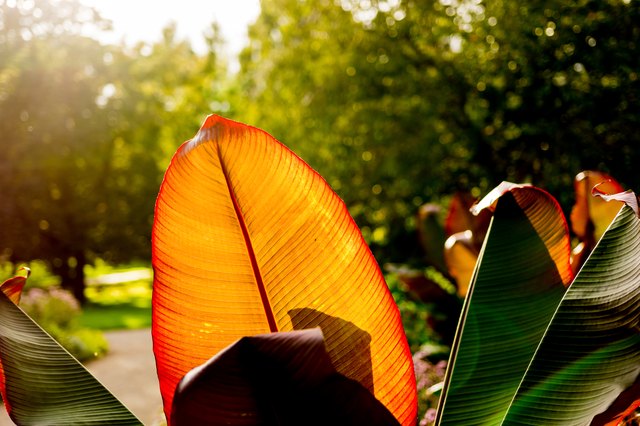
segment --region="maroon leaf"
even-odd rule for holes
[[[235,426],[264,425],[373,425],[387,426],[399,425],[394,416],[360,383],[336,372],[326,351],[321,330],[317,328],[298,331],[273,333],[243,338],[222,351],[206,363],[190,371],[178,385],[173,402],[171,425],[231,425]]]

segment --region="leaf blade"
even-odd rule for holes
[[[37,325],[4,294],[0,292],[0,356],[4,379],[3,394],[11,419],[18,424],[77,424],[100,423],[138,425],[143,424],[77,361]]]
[[[564,297],[540,345],[505,419],[505,423],[516,424],[526,421],[573,422],[577,424],[588,424],[596,415],[606,410],[622,391],[632,385],[640,373],[640,334],[638,330],[638,313],[640,306],[640,220],[632,208],[624,206],[600,240]],[[563,351],[554,350],[562,342]]]
[[[173,389],[184,374],[239,338],[272,331],[266,307],[271,310],[277,330],[283,331],[320,326],[327,339],[328,350],[339,372],[366,385],[405,425],[415,420],[416,400],[411,358],[397,310],[378,267],[344,204],[320,176],[290,151],[265,132],[211,115],[194,139],[184,144],[172,160],[159,195],[153,232],[154,286],[154,346],[167,417]],[[357,349],[357,359],[349,359],[347,347],[353,344],[371,351]],[[266,299],[258,292],[260,279],[264,285]],[[255,260],[248,252],[247,236]],[[354,325],[343,329],[339,326],[347,323]],[[367,342],[361,331],[371,336]]]
[[[564,292],[564,282],[570,278],[569,243],[566,223],[557,202],[545,192],[533,187],[504,184],[489,194],[483,203],[488,208],[495,205],[495,213],[476,268],[455,341],[445,383],[445,387],[438,412],[437,424],[499,424],[509,405],[541,337]]]

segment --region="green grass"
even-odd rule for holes
[[[101,259],[96,259],[93,263],[93,265],[89,265],[85,266],[84,271],[87,278],[95,278],[104,275],[114,273],[126,272],[134,270],[143,269],[149,269],[149,265],[148,262],[135,262],[129,263],[125,265],[120,265],[114,266],[109,264]]]
[[[151,327],[151,280],[139,280],[130,282],[100,286],[87,286],[86,293],[89,303],[85,306],[79,320],[81,326],[101,330],[132,329]]]
[[[117,274],[127,272],[145,272],[150,275],[150,269],[148,263],[141,262],[124,265],[112,266],[98,258],[93,265],[86,265],[85,272],[88,284],[86,291],[88,302],[83,308],[79,321],[79,326],[100,330],[137,329],[151,326],[151,301],[152,279],[148,278],[127,282],[107,283],[101,282],[101,278],[110,274]],[[43,288],[60,285],[59,278],[50,273],[43,262],[33,261],[28,264],[32,272],[27,284],[27,288],[38,287]],[[0,263],[0,282],[14,276],[14,267],[8,263]]]

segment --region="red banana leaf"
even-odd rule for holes
[[[181,146],[166,173],[157,202],[152,236],[154,276],[153,315],[154,348],[166,416],[171,420],[171,405],[176,385],[185,374],[240,338],[264,333],[321,327],[333,366],[339,373],[362,384],[404,425],[414,424],[417,408],[415,382],[410,353],[397,309],[377,264],[344,204],[321,177],[287,148],[263,131],[216,116],[209,116],[195,137]]]
[[[572,208],[570,218],[572,230],[581,242],[572,250],[572,266],[574,273],[578,272],[602,235],[614,218],[623,204],[619,202],[608,202],[604,199],[592,196],[595,186],[599,187],[598,192],[613,194],[623,192],[622,186],[608,175],[597,171],[583,171],[574,178],[574,187],[576,198],[575,203]]]
[[[306,425],[311,426],[342,425],[389,426],[399,425],[394,416],[359,383],[336,372],[326,351],[322,331],[316,329],[273,333],[243,338],[214,357],[205,364],[190,371],[179,384],[174,399],[171,423],[176,426],[203,425],[252,426],[277,424],[284,426]]]
[[[451,201],[445,221],[445,233],[448,237],[460,233],[471,231],[472,238],[471,240],[473,251],[479,253],[488,229],[491,218],[491,213],[482,209],[472,214],[470,210],[477,201],[470,193],[458,191],[454,194]]]
[[[491,220],[491,212],[484,209],[472,213],[471,208],[477,201],[470,193],[462,192],[456,192],[452,198],[445,223],[445,232],[448,237],[445,242],[443,252],[448,271],[457,283],[458,294],[464,298],[467,294],[473,272],[485,237]]]
[[[448,238],[445,243],[443,252],[449,273],[456,281],[457,285],[457,294],[464,298],[467,294],[479,253],[475,248],[473,241],[473,236],[472,231],[468,230],[467,231],[455,233]]]

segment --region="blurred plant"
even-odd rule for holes
[[[413,354],[413,358],[414,368],[416,376],[416,383],[418,394],[418,412],[423,416],[420,420],[420,426],[426,426],[432,424],[435,419],[438,403],[446,371],[447,361],[442,359],[434,361],[432,358],[439,353],[441,355],[441,348],[425,345]]]
[[[452,198],[445,217],[443,219],[442,208],[435,204],[424,204],[419,210],[416,218],[419,239],[423,250],[423,264],[419,267],[403,265],[385,265],[388,270],[396,275],[405,290],[404,298],[419,300],[422,306],[426,307],[426,312],[416,314],[427,317],[428,326],[434,331],[433,338],[446,344],[451,344],[457,325],[464,297],[491,217],[489,213],[482,213],[477,216],[470,213],[469,209],[476,200],[471,195],[463,192],[457,192]],[[421,340],[418,345],[424,344],[427,340]],[[408,328],[416,329],[415,323]]]
[[[108,343],[100,331],[79,327],[78,320],[81,310],[78,302],[70,292],[56,287],[45,289],[33,288],[23,293],[20,306],[46,331],[66,349],[79,360],[84,361],[104,355],[108,350]]]
[[[572,257],[571,262],[574,273],[578,271],[620,209],[622,203],[613,201],[606,201],[601,197],[592,197],[592,189],[598,185],[599,190],[608,193],[618,193],[624,191],[623,187],[609,175],[598,171],[583,171],[574,178],[575,201],[570,214],[571,229],[579,241],[572,250]]]
[[[417,351],[427,342],[436,342],[440,341],[440,337],[433,326],[436,320],[435,315],[438,315],[437,309],[431,304],[426,303],[409,289],[400,278],[401,272],[396,271],[385,274],[385,280],[399,309],[404,330],[412,353]]]
[[[456,286],[458,294],[462,297],[466,296],[472,276],[492,216],[488,209],[478,209],[471,211],[477,200],[468,193],[460,192],[453,195],[444,221],[440,218],[441,208],[433,204],[425,204],[418,210],[418,232],[425,254],[424,261],[439,270]],[[599,191],[607,193],[618,193],[623,191],[623,187],[609,175],[596,171],[582,171],[574,179],[575,201],[570,217],[571,229],[578,240],[572,252],[571,262],[574,273],[578,270],[614,218],[622,205],[619,201],[607,201],[592,195],[592,188],[598,185]],[[401,275],[402,281],[419,294],[424,293],[426,288],[432,288],[436,282],[432,280],[421,280],[420,285],[416,283],[414,270],[412,275],[407,273]],[[437,300],[437,296],[429,292],[422,300],[426,302]]]

